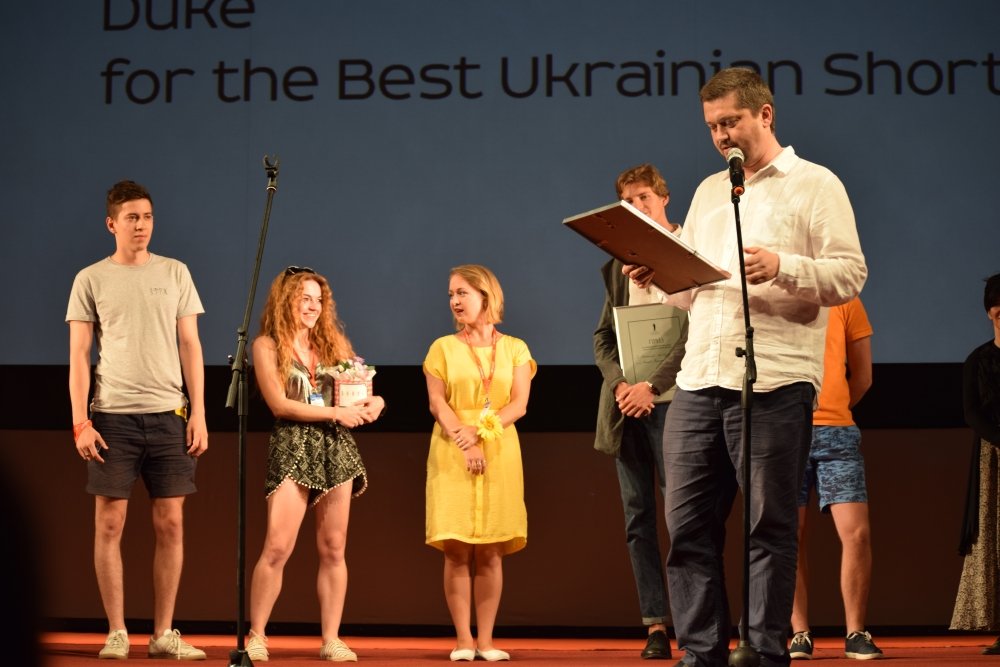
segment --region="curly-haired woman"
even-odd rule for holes
[[[316,509],[316,538],[319,560],[317,580],[323,644],[319,657],[333,661],[355,661],[357,657],[338,636],[347,587],[346,540],[351,497],[362,494],[367,484],[366,471],[350,429],[376,420],[386,405],[380,396],[372,396],[348,406],[334,404],[335,370],[338,364],[356,356],[338,318],[327,279],[309,269],[289,266],[273,282],[261,320],[261,330],[253,345],[254,367],[259,388],[276,421],[270,437],[266,481],[267,504],[267,529],[263,549],[253,573],[250,604],[251,626],[247,652],[252,661],[268,660],[265,626],[280,591],[284,566],[291,554],[308,505]]]

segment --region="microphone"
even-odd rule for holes
[[[744,174],[743,170],[744,154],[739,148],[733,147],[726,152],[726,159],[729,165],[729,170],[732,187],[732,196],[738,197],[745,193],[744,180]]]

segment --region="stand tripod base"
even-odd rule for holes
[[[253,663],[245,650],[232,650],[229,655],[229,667],[253,667]]]
[[[760,663],[760,656],[754,649],[742,640],[740,640],[739,645],[729,654],[728,665],[731,667],[759,667]]]

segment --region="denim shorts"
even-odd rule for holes
[[[856,426],[814,426],[811,446],[799,498],[799,507],[808,506],[811,487],[816,487],[821,511],[828,512],[831,504],[854,502],[868,503],[863,455],[860,451],[861,432]]]
[[[109,449],[98,450],[104,464],[92,460],[88,462],[88,481],[86,489],[90,494],[114,498],[127,499],[140,474],[151,498],[184,496],[196,492],[195,475],[197,459],[187,454],[186,420],[173,411],[150,414],[130,414],[94,413],[91,418],[94,429],[101,435]]]

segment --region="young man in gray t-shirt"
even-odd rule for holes
[[[130,492],[140,474],[152,499],[155,541],[154,572],[154,633],[149,642],[149,657],[191,660],[205,659],[205,653],[182,640],[172,624],[183,559],[183,498],[194,491],[196,459],[207,449],[208,439],[203,399],[204,367],[196,317],[204,311],[186,265],[148,251],[154,223],[151,196],[140,184],[122,180],[108,191],[106,228],[115,238],[115,254],[81,270],[75,278],[66,315],[70,333],[70,393],[76,450],[88,467],[87,491],[95,496],[95,567],[102,600],[109,623],[109,635],[99,657],[127,659],[130,645],[125,625],[121,540]],[[98,357],[90,403],[91,351],[96,338]]]

